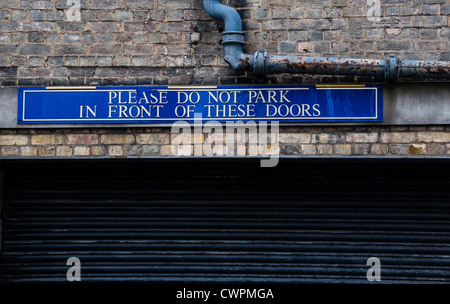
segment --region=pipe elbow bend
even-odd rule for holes
[[[242,21],[240,16],[237,11],[233,8],[225,5],[220,2],[220,0],[203,0],[204,9],[212,18],[217,19],[225,23],[225,32],[242,32]]]

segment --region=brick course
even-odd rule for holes
[[[182,134],[170,134],[170,128],[124,128],[111,131],[107,129],[60,129],[50,130],[6,129],[0,130],[0,157],[4,158],[13,157],[56,157],[60,158],[71,157],[140,157],[163,156],[191,156],[204,142],[211,143],[208,139],[209,134],[188,137]],[[414,157],[419,156],[446,157],[450,154],[450,127],[434,126],[388,127],[280,127],[279,145],[266,148],[274,151],[278,148],[281,155],[292,156],[365,156],[369,155],[377,157],[396,156]],[[260,149],[249,145],[247,138],[245,147],[237,145],[239,155],[249,155],[251,149]],[[175,147],[185,143],[189,145],[176,152]],[[225,145],[225,141],[220,141]]]

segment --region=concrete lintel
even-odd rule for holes
[[[281,125],[298,126],[329,126],[352,125],[437,125],[450,124],[450,82],[440,82],[432,83],[424,82],[422,83],[398,83],[392,88],[385,86],[383,87],[384,113],[384,121],[381,123],[326,123],[322,122],[312,123],[284,123]],[[61,128],[106,128],[151,127],[170,127],[170,124],[17,124],[17,114],[18,92],[17,87],[0,87],[0,129]]]

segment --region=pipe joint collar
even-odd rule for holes
[[[391,85],[395,83],[399,78],[401,66],[401,60],[394,54],[390,54],[388,58],[387,60],[386,58],[385,75],[385,80]]]
[[[254,73],[258,76],[263,76],[267,75],[268,71],[268,55],[267,51],[263,49],[256,52],[254,56],[253,69]]]
[[[232,44],[239,44],[243,46],[245,45],[245,37],[243,32],[233,31],[227,31],[222,34],[222,43],[223,45]]]

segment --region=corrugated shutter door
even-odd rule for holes
[[[309,282],[366,283],[367,259],[376,256],[382,261],[382,282],[450,282],[450,162],[446,160],[376,160],[282,159],[276,168],[259,168],[259,160],[180,159],[176,160],[132,161],[28,162],[4,163],[5,196],[2,213],[3,225],[3,240],[0,258],[1,282],[66,281],[67,259],[75,256],[82,261],[82,281],[219,282]]]

